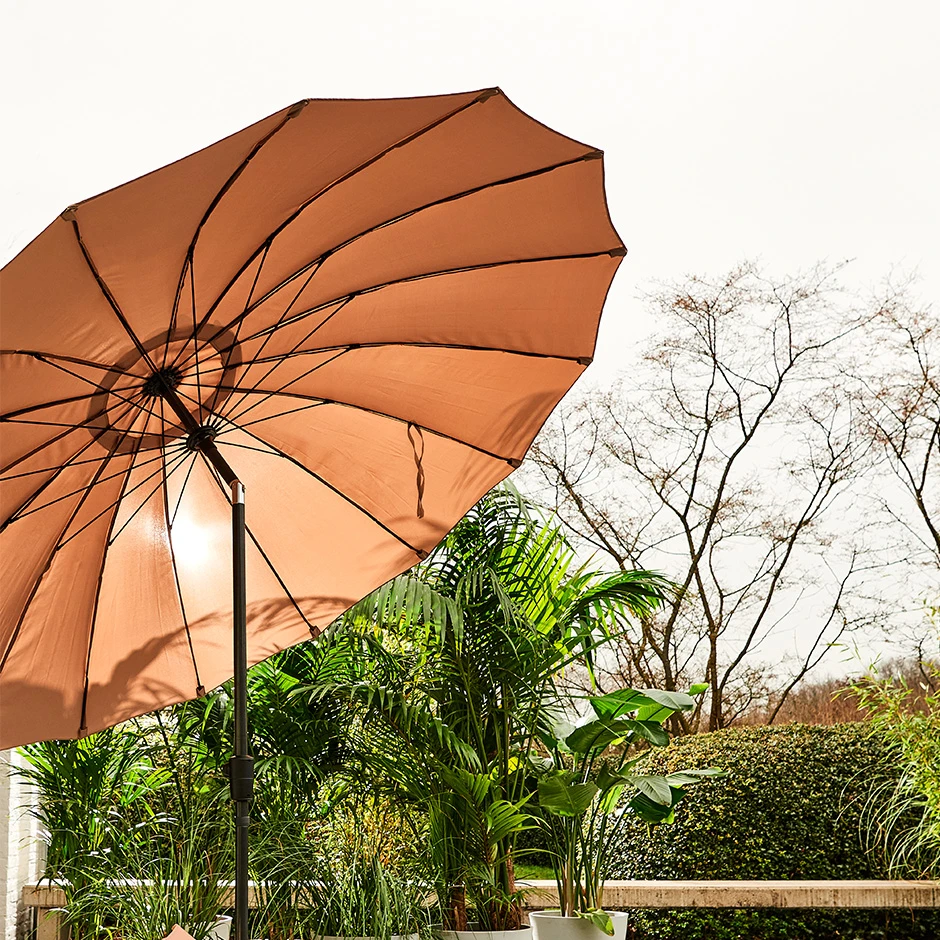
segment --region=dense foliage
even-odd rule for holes
[[[897,778],[897,750],[860,723],[828,727],[798,725],[727,730],[679,739],[667,750],[651,755],[650,770],[667,773],[682,767],[721,767],[728,775],[693,788],[677,810],[675,824],[649,830],[635,823],[617,849],[619,864],[612,867],[612,878],[709,879],[856,879],[889,877],[884,861],[865,851],[859,831],[873,786]],[[940,936],[940,912],[878,911],[637,911],[631,919],[638,940],[663,940],[680,935],[686,940],[823,940],[839,938],[916,940]]]
[[[913,688],[904,677],[880,678],[873,674],[850,687],[861,708],[870,716],[873,733],[897,749],[899,775],[872,789],[863,829],[870,850],[884,853],[890,871],[898,877],[940,878],[940,691],[940,666],[925,663],[920,690]]]
[[[257,774],[252,816],[250,864],[262,898],[252,934],[277,940],[330,934],[389,938],[424,920],[415,886],[433,887],[441,903],[437,922],[462,928],[470,919],[493,926],[517,926],[523,912],[513,873],[514,838],[535,823],[526,809],[535,795],[530,760],[535,734],[544,726],[545,710],[557,702],[555,675],[574,661],[588,667],[597,644],[628,625],[630,614],[648,614],[671,586],[650,572],[596,573],[579,565],[559,529],[535,517],[514,490],[492,492],[452,531],[429,560],[366,598],[315,642],[294,647],[251,669],[249,676],[250,733]],[[232,691],[225,685],[206,696],[78,742],[51,742],[25,748],[50,849],[47,875],[68,881],[68,917],[74,940],[97,940],[115,930],[131,940],[166,934],[174,922],[186,923],[203,940],[223,904],[224,885],[232,876],[230,809],[224,772],[232,737]],[[391,805],[397,812],[367,833],[364,821]],[[376,890],[356,905],[348,902],[366,882]],[[114,882],[129,877],[140,880],[133,890]]]

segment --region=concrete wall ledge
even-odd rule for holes
[[[605,885],[604,904],[611,909],[662,908],[906,908],[940,908],[940,881],[873,880],[763,881],[732,880],[726,881],[610,881]],[[59,886],[47,884],[24,886],[23,904],[43,912],[65,905],[65,895]],[[556,885],[550,881],[520,881],[519,887],[528,886],[527,907],[532,910],[558,907]]]

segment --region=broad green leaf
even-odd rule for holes
[[[688,694],[694,697],[702,694],[708,690],[709,686],[707,683],[698,683],[693,685],[688,689]]]
[[[673,791],[666,777],[650,775],[628,775],[628,782],[649,799],[664,806],[671,806],[673,801]]]
[[[638,793],[631,799],[629,806],[640,819],[651,824],[670,824],[674,822],[674,807],[681,799],[683,794],[681,790],[677,790],[674,795],[674,802],[672,806],[666,806],[649,799],[644,793]]]
[[[614,718],[626,713],[635,711],[644,706],[650,706],[656,704],[653,700],[643,693],[637,690],[627,688],[619,690],[600,696],[591,697],[590,702],[593,709],[599,717]]]
[[[629,736],[637,732],[636,723],[628,720],[613,720],[599,718],[575,729],[567,738],[565,743],[572,752],[582,755],[598,750],[602,750],[612,744],[621,742]]]
[[[623,722],[629,724],[634,730],[639,735],[657,746],[666,746],[669,742],[669,736],[660,723],[655,721],[650,721],[632,720],[628,719]]]
[[[672,692],[654,689],[644,689],[643,694],[656,703],[674,711],[686,711],[695,708],[695,701],[691,696],[685,693],[676,691]]]
[[[552,814],[567,817],[577,817],[585,813],[600,790],[596,784],[590,781],[582,783],[571,781],[569,774],[560,773],[541,779],[538,784],[539,805]]]
[[[599,909],[593,909],[585,911],[575,911],[578,917],[588,921],[609,936],[614,936],[614,930],[611,918],[607,912]]]

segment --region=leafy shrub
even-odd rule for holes
[[[648,829],[640,823],[631,824],[612,858],[611,878],[670,879],[856,879],[889,877],[883,860],[864,851],[859,826],[872,788],[896,776],[896,753],[866,725],[853,723],[828,727],[799,725],[734,729],[677,739],[671,747],[650,756],[650,769],[661,774],[683,767],[719,767],[729,772],[725,779],[705,782],[690,792],[676,812],[676,824]],[[656,940],[679,936],[686,940],[824,940],[839,938],[917,940],[940,936],[940,912],[880,911],[685,910],[636,912],[631,919],[636,940]]]

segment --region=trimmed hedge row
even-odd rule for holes
[[[864,723],[829,726],[798,725],[734,729],[680,738],[667,749],[652,754],[648,765],[657,772],[718,766],[728,772],[728,777],[691,786],[673,825],[648,828],[640,822],[630,827],[616,850],[611,879],[859,879],[888,877],[883,863],[863,850],[859,826],[872,783],[892,777],[892,750]],[[940,936],[940,911],[686,911],[636,911],[631,918],[633,936],[640,940],[837,940],[889,940],[931,940]]]

